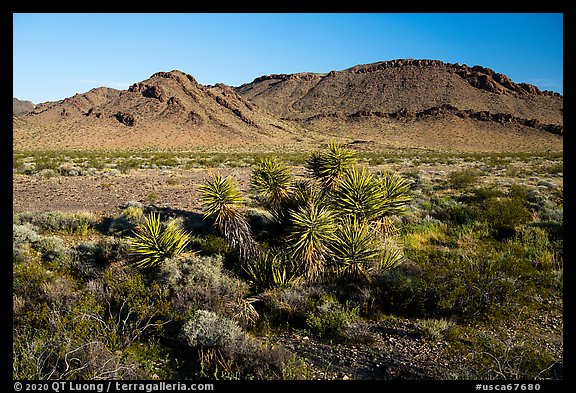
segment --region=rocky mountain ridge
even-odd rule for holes
[[[394,113],[404,108],[408,111],[419,112],[447,105],[475,112],[501,113],[514,117],[537,121],[544,124],[562,125],[563,97],[558,93],[540,90],[535,86],[525,83],[515,83],[505,75],[484,67],[445,63],[438,60],[408,60],[394,60],[352,67],[342,71],[332,71],[326,74],[274,74],[256,78],[253,82],[239,86],[237,92],[283,118],[294,120],[304,120],[316,115],[339,112],[349,115],[361,112],[375,112]]]
[[[389,146],[401,147],[449,150],[454,149],[491,150],[540,149],[562,150],[563,122],[563,97],[558,93],[542,91],[530,84],[513,82],[506,76],[484,67],[445,63],[437,60],[421,60],[405,59],[355,66],[345,70],[326,73],[271,74],[262,76],[249,83],[234,88],[225,84],[201,85],[193,76],[177,70],[156,73],[146,80],[132,84],[126,91],[102,87],[55,102],[39,104],[13,121],[14,148],[114,149],[133,148],[147,148],[233,150],[299,150],[318,145],[335,138],[347,142],[358,140],[369,141],[372,148],[383,149]],[[503,132],[513,135],[508,144],[496,145],[493,138]],[[414,139],[405,138],[409,133]]]

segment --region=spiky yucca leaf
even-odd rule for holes
[[[313,280],[321,274],[324,268],[323,264],[328,250],[328,244],[333,238],[333,234],[336,228],[334,213],[326,207],[311,203],[300,207],[296,210],[290,212],[291,229],[288,238],[289,246],[293,254],[302,264],[302,270],[307,279]]]
[[[322,205],[326,203],[327,194],[321,191],[317,184],[309,180],[297,180],[292,186],[289,196],[279,205],[270,209],[270,212],[274,220],[281,225],[282,231],[289,229],[290,223],[290,217],[291,211],[294,211],[308,204]]]
[[[326,194],[312,182],[308,180],[299,180],[294,184],[293,192],[291,197],[292,209],[295,210],[300,207],[304,206],[308,204],[314,204],[319,206],[325,204],[326,200]]]
[[[381,250],[378,236],[368,223],[353,216],[346,216],[340,223],[335,233],[335,237],[330,243],[330,250],[334,269],[337,274],[341,274],[358,277],[361,276],[366,277],[378,264],[381,254]]]
[[[401,264],[404,259],[404,255],[400,246],[393,237],[389,237],[381,240],[381,246],[382,252],[381,257],[378,262],[376,269],[381,271],[393,268]]]
[[[253,171],[251,181],[254,188],[258,191],[260,195],[264,197],[271,206],[276,207],[286,201],[290,195],[293,181],[290,171],[284,163],[274,158],[264,158],[259,161],[257,166]]]
[[[372,221],[385,214],[386,198],[385,191],[376,180],[373,174],[364,167],[359,168],[355,166],[346,170],[334,191],[332,202],[336,211],[345,215],[353,216],[363,220]]]
[[[411,202],[410,189],[410,185],[406,179],[395,173],[387,171],[377,173],[377,177],[380,187],[386,195],[384,201],[383,212],[386,213],[380,216],[388,215],[399,215],[405,213],[407,206]]]
[[[332,188],[345,171],[355,163],[355,155],[354,151],[342,147],[342,144],[330,143],[326,152],[316,152],[311,154],[306,163],[306,166],[311,176],[315,179],[319,181],[323,188],[328,190]]]
[[[144,222],[137,226],[134,232],[134,237],[129,238],[131,254],[136,258],[135,265],[142,268],[152,268],[157,267],[164,259],[176,256],[182,252],[190,240],[189,234],[177,227],[174,221],[165,226],[162,225],[159,214],[152,213],[145,217]]]
[[[294,284],[298,282],[300,277],[297,267],[293,263],[291,259],[287,258],[283,252],[276,250],[269,250],[266,252],[260,253],[258,257],[243,267],[244,272],[248,275],[248,280],[256,289],[260,290],[279,287],[286,287]]]
[[[218,173],[208,180],[204,184],[199,187],[200,195],[200,199],[204,206],[204,217],[215,217],[216,225],[220,227],[225,222],[235,218],[236,214],[236,205],[242,204],[243,199],[234,181],[230,178],[223,179],[220,173]]]
[[[378,219],[372,222],[371,221],[371,225],[374,229],[380,236],[383,239],[390,237],[395,236],[399,233],[399,229],[396,225],[393,220],[391,216],[386,216]]]
[[[388,216],[402,214],[410,200],[408,181],[403,178],[390,172],[384,172],[375,176],[364,167],[359,168],[355,166],[345,171],[333,193],[333,204],[336,211],[346,215],[353,215],[358,218],[373,222]]]
[[[240,260],[244,263],[252,258],[258,251],[258,246],[252,236],[249,225],[245,217],[237,207],[242,201],[242,197],[236,185],[231,178],[223,179],[219,172],[199,187],[200,195],[200,199],[204,207],[204,218],[213,217],[215,220],[214,224],[222,234],[229,245],[238,251]]]

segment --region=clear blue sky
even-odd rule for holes
[[[418,13],[250,14],[241,13],[231,14],[94,14],[17,13],[13,15],[13,96],[37,103],[61,99],[102,86],[125,89],[131,84],[149,78],[154,72],[178,69],[192,75],[202,84],[222,83],[237,86],[263,75],[276,73],[321,72],[346,69],[355,65],[402,58],[433,59],[451,63],[461,62],[470,66],[480,65],[508,75],[514,82],[529,82],[544,90],[563,91],[563,15],[559,13],[455,14]]]

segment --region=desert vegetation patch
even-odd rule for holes
[[[14,151],[13,280],[13,377],[17,379],[439,379],[563,379],[563,157],[557,153],[422,153],[388,154],[355,150],[335,142],[315,151],[277,154],[48,152]]]

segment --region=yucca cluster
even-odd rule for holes
[[[395,240],[396,229],[392,218],[403,213],[410,199],[408,182],[403,178],[391,172],[374,173],[356,163],[355,152],[335,143],[330,143],[325,151],[312,153],[306,161],[306,166],[308,178],[296,180],[285,163],[275,158],[260,159],[252,174],[251,183],[265,209],[270,212],[271,221],[276,224],[275,236],[264,245],[255,241],[245,216],[242,211],[242,196],[233,177],[224,179],[218,174],[207,180],[200,188],[200,198],[204,207],[204,215],[213,219],[215,225],[230,245],[237,250],[242,268],[253,285],[260,288],[288,285],[296,281],[303,280],[308,282],[337,277],[360,278],[369,279],[372,273],[398,265],[403,258],[401,250]]]

